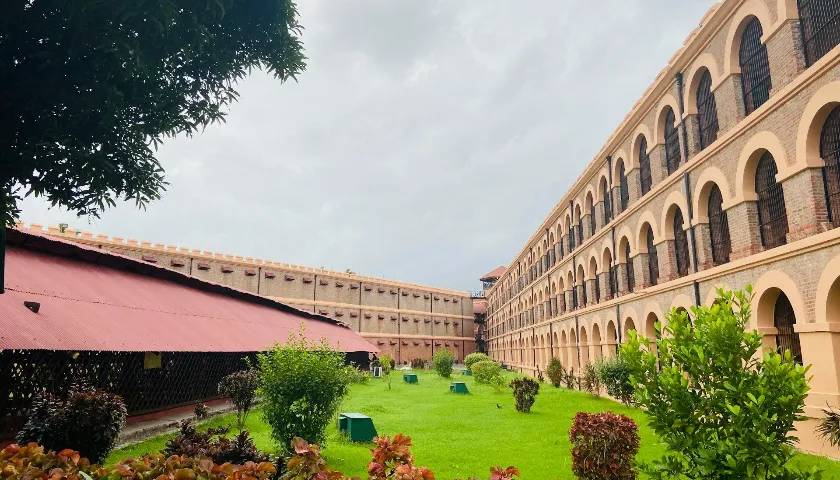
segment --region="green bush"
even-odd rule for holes
[[[808,391],[807,368],[795,363],[788,351],[783,356],[769,351],[761,358],[762,338],[761,333],[745,331],[750,319],[751,288],[744,291],[730,292],[718,291],[718,300],[710,307],[692,307],[693,324],[685,311],[672,310],[654,350],[634,332],[630,332],[620,354],[630,367],[636,402],[646,411],[651,426],[667,448],[663,456],[643,468],[654,478],[679,478],[687,480],[759,479],[776,480],[817,478],[818,474],[798,470],[789,463],[795,452],[792,432],[795,422],[803,417],[804,402]]]
[[[237,426],[241,432],[248,414],[254,405],[256,397],[256,393],[260,383],[260,372],[253,368],[245,370],[238,371],[224,377],[220,382],[218,386],[219,394],[229,397],[236,409]]]
[[[550,381],[555,387],[559,388],[563,384],[565,377],[565,371],[559,359],[553,357],[550,361],[548,367],[547,365],[546,373]]]
[[[823,410],[824,417],[820,421],[817,430],[818,434],[827,440],[832,445],[836,447],[840,447],[840,411],[834,409],[829,407],[829,408]]]
[[[344,363],[344,354],[335,351],[327,344],[311,344],[302,335],[290,338],[287,344],[275,346],[272,350],[258,355],[258,362],[261,373],[264,416],[272,431],[272,436],[282,450],[289,447],[293,438],[300,437],[315,442],[323,442],[325,429],[333,417],[342,399],[347,393],[349,380]]]
[[[454,355],[452,351],[448,349],[439,349],[434,353],[433,360],[433,368],[441,377],[448,378],[450,377],[453,370],[454,360]]]
[[[488,359],[488,360],[481,361],[473,364],[472,370],[473,378],[475,379],[476,383],[488,385],[492,385],[496,377],[503,377],[503,372],[501,366],[494,361]]]
[[[598,376],[599,363],[591,362],[584,367],[581,382],[582,389],[593,395],[598,396],[600,395],[601,384],[599,374]]]
[[[480,352],[476,352],[469,354],[465,357],[464,362],[465,367],[471,371],[474,364],[482,361],[486,361],[491,359],[485,354]]]
[[[121,397],[110,393],[83,385],[73,385],[65,397],[49,394],[43,394],[35,398],[25,424],[16,438],[19,443],[24,444],[35,442],[50,450],[60,451],[69,448],[77,451],[94,462],[102,461],[113,448],[126,419],[126,407]]]
[[[389,375],[395,366],[395,361],[390,354],[386,353],[382,353],[379,357],[379,361],[381,368],[382,366],[382,371],[383,375]]]
[[[536,396],[538,394],[540,386],[538,382],[528,377],[524,377],[512,380],[510,386],[512,387],[515,400],[515,407],[517,411],[525,413],[530,412],[531,408],[535,402]]]
[[[566,386],[567,389],[575,389],[580,387],[580,382],[578,378],[575,373],[574,368],[571,368],[563,373],[563,382]]]
[[[347,365],[345,369],[349,384],[368,384],[370,377],[367,371],[362,370],[357,367],[353,365]]]
[[[572,471],[579,480],[636,480],[636,475],[634,465],[640,442],[636,423],[628,417],[609,412],[593,413],[577,412],[569,436],[572,447]]]
[[[632,404],[633,398],[633,386],[630,377],[630,368],[620,355],[618,357],[606,360],[599,364],[597,372],[601,383],[604,385],[609,395],[627,405]]]

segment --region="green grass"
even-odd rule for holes
[[[401,432],[413,437],[415,464],[431,468],[437,478],[448,479],[474,475],[480,478],[488,477],[491,465],[515,465],[521,470],[523,478],[530,480],[571,479],[568,433],[575,412],[613,411],[633,417],[640,426],[641,444],[638,460],[647,461],[660,455],[664,446],[647,426],[644,414],[639,410],[580,392],[558,389],[544,383],[531,414],[522,414],[515,411],[510,390],[497,393],[490,387],[476,385],[471,377],[464,377],[471,391],[471,395],[456,395],[448,392],[449,381],[429,372],[419,372],[420,383],[414,386],[403,383],[398,372],[394,372],[390,391],[385,380],[372,380],[368,385],[354,385],[339,411],[360,412],[371,416],[380,435],[391,435]],[[370,444],[353,444],[344,440],[333,425],[329,426],[324,454],[330,465],[346,474],[366,478],[366,466],[370,459]],[[112,453],[106,461],[110,463],[126,458],[160,450],[171,435],[164,435]],[[277,449],[258,411],[249,416],[247,427],[254,437],[258,447],[269,452]],[[824,480],[840,480],[840,464],[824,458],[801,454],[795,459],[798,466],[815,465],[825,469]],[[231,415],[205,422],[206,427],[234,423]]]

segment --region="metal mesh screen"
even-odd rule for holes
[[[684,229],[684,221],[681,211],[678,209],[675,213],[673,221],[674,241],[675,257],[677,269],[677,274],[681,277],[688,274],[690,261],[689,256],[689,249],[687,235]]]
[[[797,0],[800,23],[807,65],[811,65],[840,43],[840,0]]]
[[[656,285],[658,281],[659,273],[658,257],[653,237],[652,229],[649,226],[647,230],[647,235],[648,265],[648,271],[651,285]]]
[[[675,115],[672,108],[668,107],[665,119],[665,133],[664,131],[666,162],[667,170],[669,175],[676,171],[680,164],[681,158],[678,129],[675,124]]]
[[[651,190],[652,182],[650,164],[650,159],[647,150],[647,143],[645,138],[642,138],[639,145],[639,156],[640,178],[640,183],[641,195],[644,195]]]
[[[730,260],[731,248],[731,242],[727,216],[725,211],[722,207],[723,200],[721,192],[716,184],[710,191],[708,205],[708,212],[711,246],[712,258],[715,265],[726,263]]]
[[[621,211],[626,210],[629,202],[629,193],[628,182],[623,161],[619,166],[618,170],[619,182],[620,204]]]
[[[796,363],[802,364],[802,353],[798,334],[794,330],[794,326],[796,322],[795,314],[788,298],[784,293],[780,293],[776,301],[774,308],[774,325],[777,329],[776,342],[778,351],[782,353],[788,349],[791,353],[792,357]]]
[[[745,111],[747,115],[759,107],[768,100],[772,84],[767,49],[761,40],[763,33],[762,27],[757,18],[753,17],[746,26],[741,38],[741,43],[739,51],[739,61],[741,72],[741,80]]]
[[[823,177],[829,218],[833,227],[840,227],[840,107],[836,107],[828,116],[822,128],[820,146],[820,156],[824,160]]]
[[[705,148],[716,140],[719,129],[715,97],[711,90],[712,80],[709,71],[705,70],[698,85],[696,102],[698,114],[700,149]]]
[[[766,248],[772,248],[785,244],[788,227],[784,195],[782,185],[776,181],[777,168],[774,158],[769,152],[765,152],[760,159],[756,171],[755,186],[758,199],[757,205],[762,244]]]

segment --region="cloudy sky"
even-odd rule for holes
[[[283,84],[259,72],[240,84],[241,101],[230,109],[227,123],[211,127],[198,137],[173,139],[158,152],[171,184],[163,199],[141,212],[129,204],[107,211],[101,220],[81,218],[48,207],[40,199],[28,199],[23,206],[23,221],[44,224],[66,223],[94,232],[340,270],[459,289],[476,289],[479,275],[510,260],[710,7],[712,0],[602,0],[595,2],[564,0],[422,0],[304,0],[300,7],[309,67],[296,83]]]

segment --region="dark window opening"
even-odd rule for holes
[[[689,256],[689,250],[687,236],[683,223],[684,223],[682,214],[680,210],[676,210],[673,221],[674,239],[674,244],[677,272],[678,276],[682,277],[688,274],[690,261]]]
[[[802,364],[802,355],[799,337],[798,333],[795,332],[794,327],[796,320],[792,305],[787,297],[784,293],[780,293],[775,303],[773,316],[774,324],[777,330],[776,341],[777,349],[780,354],[784,354],[785,351],[790,351],[792,359],[798,364]]]
[[[700,148],[701,150],[707,147],[717,139],[719,129],[715,97],[711,90],[712,80],[709,71],[705,70],[700,80],[697,92],[696,100],[698,116]]]
[[[642,138],[639,145],[639,158],[641,195],[644,195],[649,192],[652,186],[652,181],[649,155],[647,151],[647,143],[645,138]]]
[[[748,115],[763,104],[769,99],[772,84],[767,49],[761,40],[763,33],[762,27],[757,18],[753,17],[746,26],[741,38],[741,43],[739,51],[739,61],[741,72],[741,79],[745,113]]]
[[[681,161],[681,157],[678,130],[675,124],[675,115],[673,109],[669,107],[666,114],[664,135],[665,143],[665,149],[667,169],[669,175],[676,171]]]
[[[646,243],[648,254],[648,271],[651,285],[656,285],[658,281],[659,273],[658,256],[653,237],[652,229],[648,227]]]
[[[837,107],[829,114],[821,131],[820,150],[820,155],[824,162],[823,171],[823,176],[828,214],[832,227],[840,227],[840,107]]]
[[[709,225],[711,241],[712,260],[715,265],[718,265],[729,262],[731,251],[731,243],[727,215],[722,206],[723,201],[721,191],[716,184],[711,190],[709,195],[708,208]]]
[[[840,0],[797,0],[800,24],[807,65],[810,66],[840,43]]]
[[[769,152],[765,152],[760,159],[756,171],[755,186],[758,199],[757,206],[762,245],[766,248],[773,248],[785,244],[788,231],[788,225],[784,195],[782,185],[776,181],[777,168],[774,158]]]

